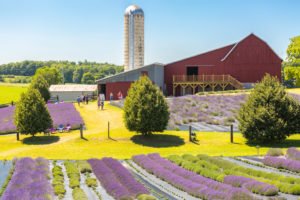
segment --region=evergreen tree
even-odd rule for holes
[[[266,75],[261,82],[257,84],[249,96],[246,102],[242,105],[238,115],[239,123],[239,128],[246,139],[251,142],[257,142],[261,143],[270,142],[281,141],[291,134],[300,130],[297,124],[299,122],[300,114],[299,110],[300,105],[292,97],[288,95],[284,87],[280,83],[277,78]]]
[[[167,103],[162,93],[157,86],[154,85],[150,79],[146,76],[142,76],[141,78],[132,84],[128,92],[128,95],[125,100],[124,105],[124,119],[126,127],[131,131],[135,131],[144,135],[152,134],[150,133],[154,132],[163,132],[166,127],[168,123],[169,117],[169,112]]]
[[[30,85],[30,88],[37,89],[39,91],[43,98],[46,103],[50,98],[49,86],[47,82],[43,76],[39,75],[35,77],[32,81]]]
[[[16,107],[15,114],[15,122],[17,129],[18,132],[22,134],[30,134],[34,136],[36,133],[43,132],[52,126],[53,123],[51,117],[43,99],[41,95],[38,90],[31,88],[27,91],[28,92],[22,94],[19,102]]]

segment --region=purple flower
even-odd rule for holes
[[[270,156],[266,156],[262,161],[265,165],[281,169],[284,169],[299,173],[300,171],[300,161],[287,159],[283,158],[274,157]]]
[[[293,147],[292,148],[288,148],[286,155],[287,158],[290,159],[291,159],[295,160],[300,161],[300,151],[298,150],[296,149],[298,148]]]

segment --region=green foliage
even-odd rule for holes
[[[89,84],[94,84],[95,82],[95,78],[90,72],[86,72],[85,74],[84,72],[82,79],[82,83]]]
[[[142,194],[138,196],[137,199],[138,200],[156,200],[156,198],[150,195],[146,194]]]
[[[66,161],[65,163],[64,161],[65,168],[66,166],[66,171],[69,178],[69,184],[70,188],[74,189],[75,188],[79,188],[80,184],[80,174],[78,169],[75,163],[70,161]]]
[[[39,75],[35,76],[30,85],[30,88],[37,89],[40,93],[45,101],[46,103],[50,98],[50,93],[48,88],[49,88],[48,82],[46,80],[43,76]]]
[[[37,133],[41,132],[45,132],[48,128],[52,127],[52,120],[48,110],[45,104],[44,100],[39,92],[35,89],[29,89],[27,92],[22,94],[19,102],[16,107],[15,114],[15,122],[17,129],[18,132],[22,134],[32,134],[33,136]]]
[[[266,75],[260,83],[258,83],[250,94],[246,102],[241,107],[238,116],[239,122],[239,128],[245,138],[250,142],[256,142],[260,143],[281,141],[291,134],[299,131],[300,107],[299,103],[298,103],[287,94],[284,88],[280,83],[277,78]]]
[[[283,62],[284,72],[284,76],[285,80],[295,80],[295,86],[300,87],[300,36],[298,36],[290,39],[290,43],[287,49],[287,57],[285,62]]]
[[[57,68],[43,67],[37,70],[34,76],[32,81],[33,81],[41,76],[45,79],[49,86],[53,84],[57,84],[62,83],[63,79],[62,80],[62,76],[60,72]]]
[[[88,198],[84,192],[81,188],[75,188],[74,190],[73,188],[72,195],[74,200],[88,200]]]
[[[37,70],[46,66],[51,69],[56,69],[58,74],[58,79],[54,82],[59,83],[82,83],[82,78],[84,73],[89,72],[92,74],[95,80],[102,78],[106,76],[112,75],[123,71],[123,66],[119,66],[107,63],[103,63],[89,62],[87,61],[75,63],[76,62],[62,61],[25,61],[19,62],[11,63],[0,65],[0,74],[6,75],[31,76],[35,74]],[[27,79],[19,77],[13,79],[19,82],[25,82],[31,81]],[[53,84],[53,82],[49,83],[48,81],[49,85]]]
[[[59,166],[55,164],[57,163],[53,163],[54,165],[54,167],[52,169],[53,178],[52,183],[52,187],[53,185],[55,195],[59,197],[61,199],[63,198],[66,192],[64,185],[64,178],[62,170],[63,169]]]
[[[126,127],[131,131],[135,131],[144,135],[150,134],[153,132],[162,132],[166,127],[169,119],[169,115],[168,106],[164,97],[162,93],[157,86],[155,86],[147,76],[141,76],[140,79],[133,83],[128,91],[128,95],[125,100],[124,107],[124,119]]]
[[[79,160],[81,161],[76,161],[77,166],[81,174],[82,173],[91,173],[92,171],[92,169],[90,165],[87,161],[83,160]]]
[[[284,155],[283,151],[279,148],[270,148],[267,153],[266,155],[271,156],[280,156]]]
[[[86,184],[88,187],[92,187],[93,188],[97,187],[97,180],[94,178],[88,177],[86,180]]]

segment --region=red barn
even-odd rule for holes
[[[115,95],[119,90],[126,96],[128,88],[132,82],[136,80],[142,75],[148,75],[151,80],[160,87],[167,96],[175,96],[189,94],[194,94],[199,91],[222,90],[247,88],[252,87],[252,84],[261,80],[266,73],[276,76],[281,80],[281,65],[282,61],[280,57],[272,50],[268,44],[253,34],[236,43],[204,53],[177,61],[164,65],[157,63],[98,80],[98,84],[99,92],[105,93],[107,98],[111,92]]]

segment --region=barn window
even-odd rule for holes
[[[186,75],[187,74],[189,76],[194,75],[198,75],[198,67],[196,66],[191,66],[187,67]]]

